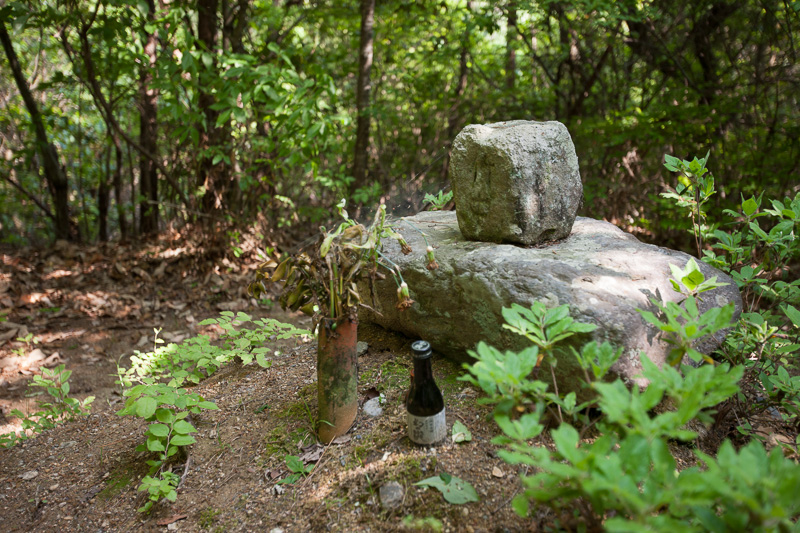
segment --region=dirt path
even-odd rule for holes
[[[195,388],[197,392],[221,408],[195,417],[197,442],[174,468],[183,478],[175,504],[162,502],[147,516],[136,511],[145,501],[136,488],[147,469],[147,454],[133,450],[143,441],[144,421],[115,415],[123,402],[114,383],[118,360],[124,367],[134,350],[152,350],[153,328],[163,328],[160,336],[174,342],[199,333],[214,333],[196,324],[225,310],[243,310],[255,316],[268,316],[305,325],[301,318],[255,305],[244,293],[251,269],[220,258],[206,250],[162,241],[147,248],[78,248],[61,243],[50,253],[4,253],[0,268],[0,335],[15,330],[0,346],[0,433],[19,427],[9,413],[15,407],[29,413],[35,406],[25,395],[26,384],[44,361],[50,366],[63,362],[73,371],[71,396],[96,396],[91,416],[82,421],[66,424],[0,453],[0,506],[6,531],[364,531],[388,531],[422,527],[425,519],[447,531],[527,531],[547,520],[545,516],[524,520],[511,512],[510,500],[521,488],[515,471],[499,459],[490,440],[496,433],[486,408],[476,404],[477,392],[456,379],[462,370],[446,360],[436,358],[433,370],[446,397],[448,426],[459,420],[473,433],[471,442],[423,448],[412,445],[405,436],[403,396],[408,386],[410,340],[363,324],[358,336],[370,346],[359,359],[359,390],[362,400],[381,392],[384,396],[383,414],[373,419],[361,412],[349,434],[332,446],[318,447],[311,431],[316,407],[315,348],[312,341],[297,340],[277,346],[271,369],[231,364]],[[475,486],[481,501],[464,505],[448,505],[437,490],[414,486],[415,482],[444,472],[459,477]],[[283,458],[289,454],[303,457],[315,466],[308,477],[294,484],[277,485],[289,473]],[[402,487],[400,498],[392,504],[380,490],[394,480]],[[28,343],[13,340],[33,333]]]

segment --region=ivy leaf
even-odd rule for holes
[[[184,446],[195,443],[197,441],[194,437],[187,435],[175,435],[170,441],[170,445],[180,446]]]
[[[142,397],[136,401],[136,415],[142,418],[147,419],[152,416],[155,412],[158,406],[158,402],[154,398],[150,397]]]
[[[161,440],[155,437],[151,437],[147,439],[146,446],[147,450],[156,452],[159,451],[164,451],[165,447]]]
[[[186,435],[193,432],[196,432],[197,430],[192,424],[185,420],[179,420],[174,424],[173,428],[175,432],[182,435]]]
[[[454,443],[458,443],[471,441],[472,437],[471,433],[467,427],[460,421],[456,420],[453,425],[452,432],[452,440]]]
[[[149,434],[156,437],[167,437],[169,433],[169,429],[166,425],[158,423],[154,423],[149,426],[148,429]]]
[[[416,486],[431,487],[435,488],[441,492],[448,503],[459,505],[470,502],[478,502],[479,498],[477,493],[471,484],[457,477],[445,473],[439,476],[434,476],[415,483]],[[445,481],[445,477],[450,479]]]

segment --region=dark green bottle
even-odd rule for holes
[[[423,445],[428,445],[436,443],[444,439],[446,435],[445,407],[442,393],[436,384],[432,373],[431,358],[432,354],[430,344],[424,340],[414,341],[411,346],[414,360],[414,369],[407,401],[407,414],[408,436],[411,441]]]

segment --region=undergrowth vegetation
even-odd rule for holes
[[[702,260],[730,275],[743,297],[743,312],[737,316],[733,302],[701,312],[700,302],[725,283],[704,275],[696,260],[672,267],[672,288],[682,296],[678,303],[652,299],[652,311],[640,310],[642,320],[652,325],[671,349],[662,369],[641,353],[642,376],[650,383],[644,390],[609,376],[623,350],[608,343],[590,342],[566,354],[576,359],[584,377],[581,391],[560,392],[554,369],[558,363],[556,352],[568,338],[591,333],[597,326],[574,321],[567,305],[548,309],[542,302],[502,309],[506,328],[531,342],[525,350],[503,352],[481,341],[462,379],[482,389],[500,433],[493,439],[504,462],[525,467],[520,490],[511,504],[517,513],[528,517],[534,504],[552,509],[557,526],[575,530],[644,531],[787,531],[798,530],[800,467],[797,463],[800,427],[800,280],[796,279],[800,255],[800,196],[770,201],[760,196],[742,197],[736,210],[724,210],[724,221],[706,211],[716,188],[706,158],[689,161],[667,156],[665,168],[680,174],[675,189],[664,194],[692,223],[691,235]],[[126,402],[117,415],[138,417],[145,423],[144,440],[136,449],[147,455],[149,470],[137,488],[146,495],[140,511],[149,512],[160,500],[175,501],[188,446],[195,442],[196,420],[219,407],[192,388],[233,360],[270,368],[275,342],[312,333],[271,319],[254,320],[245,313],[224,312],[199,324],[221,328],[219,342],[201,334],[178,343],[164,343],[156,329],[153,351],[133,353],[129,368],[118,367],[116,378]],[[31,391],[41,391],[40,410],[29,417],[16,410],[24,432],[0,436],[0,446],[8,446],[64,422],[87,414],[92,397],[82,401],[69,397],[69,373],[63,365],[33,377]],[[478,499],[468,482],[445,473],[416,483],[440,490],[449,503],[465,503]],[[288,453],[283,458],[290,475],[279,483],[294,484],[312,475],[312,467]],[[701,353],[699,342],[722,331],[727,336],[714,353]],[[453,442],[468,442],[472,436],[464,425],[453,428]],[[764,427],[793,436],[791,440],[768,439]],[[427,201],[440,208],[451,199],[441,193]],[[304,401],[292,416],[313,416]],[[375,372],[386,371],[388,383],[395,368],[386,365]],[[690,455],[676,460],[675,450],[680,447]],[[430,526],[425,520],[409,518],[404,522]],[[546,434],[554,446],[544,445]]]
[[[572,322],[567,305],[548,310],[536,302],[529,310],[517,305],[503,311],[507,328],[528,338],[534,345],[519,352],[501,352],[481,342],[464,379],[480,387],[488,396],[481,401],[494,404],[493,417],[503,434],[493,440],[504,448],[498,453],[507,463],[528,465],[535,473],[520,476],[525,490],[512,501],[515,511],[527,516],[532,502],[552,508],[561,526],[571,529],[622,531],[785,531],[796,529],[800,508],[795,492],[800,483],[800,467],[792,456],[797,457],[800,378],[796,356],[800,347],[800,281],[791,279],[790,270],[800,256],[797,234],[800,224],[800,196],[770,203],[770,208],[762,209],[762,197],[742,199],[739,212],[725,211],[734,221],[727,224],[712,222],[704,207],[715,189],[704,159],[686,161],[667,156],[666,168],[680,173],[679,187],[666,195],[687,211],[693,222],[693,235],[705,261],[730,274],[743,293],[745,312],[734,322],[733,303],[700,314],[697,303],[706,291],[721,285],[713,278],[707,280],[693,259],[686,266],[673,265],[673,288],[685,297],[679,304],[653,301],[660,313],[641,311],[643,319],[660,329],[662,338],[673,346],[666,366],[660,369],[641,353],[642,374],[650,383],[645,390],[627,387],[621,380],[603,381],[621,352],[608,344],[588,343],[580,352],[572,350],[585,374],[584,387],[592,391],[594,399],[577,405],[575,392],[559,396],[555,379],[550,383],[536,379],[541,364],[552,369],[556,362],[551,356],[553,345],[574,334],[594,327]],[[754,431],[752,420],[767,412],[775,424],[795,436],[794,442],[780,442],[767,453],[763,435]],[[712,426],[726,434],[725,423],[733,428],[712,455],[699,450],[697,428]],[[726,328],[730,330],[723,347],[709,356],[696,350],[698,340]],[[670,449],[680,442],[694,446],[694,465],[680,469]],[[548,424],[547,413],[560,424],[549,431],[555,450],[538,443]]]
[[[118,383],[123,389],[123,395],[126,399],[125,405],[117,414],[121,416],[135,416],[147,421],[146,441],[137,447],[136,451],[156,453],[156,458],[146,460],[150,468],[139,486],[139,491],[147,492],[148,500],[138,511],[147,512],[162,498],[175,502],[181,477],[172,470],[173,463],[170,459],[180,457],[185,447],[196,442],[191,433],[197,432],[191,417],[205,410],[216,410],[219,406],[187,388],[212,375],[224,364],[238,358],[245,366],[254,362],[265,369],[270,367],[271,342],[311,333],[305,330],[271,319],[253,319],[247,314],[224,311],[219,318],[203,320],[200,325],[216,325],[224,331],[220,336],[221,343],[213,344],[209,336],[201,335],[187,339],[180,344],[166,343],[158,337],[159,330],[155,331],[154,351],[145,353],[137,352],[131,358],[131,368],[118,368]],[[240,327],[251,321],[254,327]]]
[[[0,448],[9,447],[49,429],[56,427],[60,423],[68,422],[89,414],[93,396],[80,400],[69,396],[70,388],[69,379],[72,373],[63,364],[51,369],[43,367],[41,375],[34,375],[28,389],[28,396],[37,398],[38,411],[32,414],[26,414],[17,409],[11,410],[11,415],[19,418],[22,422],[22,433],[9,433],[0,435]]]

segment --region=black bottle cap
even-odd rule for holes
[[[425,359],[430,358],[432,354],[431,349],[430,343],[423,340],[419,340],[412,343],[411,347],[413,354],[416,359]]]

